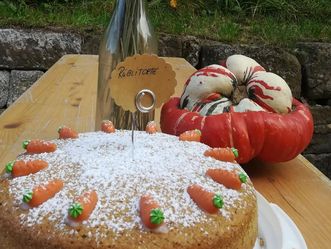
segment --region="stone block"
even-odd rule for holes
[[[91,54],[98,55],[99,53],[99,49],[103,33],[99,31],[89,30],[84,30],[86,31],[82,33],[82,42],[81,53],[84,54]]]
[[[200,40],[193,36],[187,36],[182,39],[182,55],[191,65],[195,67],[199,64],[199,60],[201,47]]]
[[[59,32],[44,30],[22,29],[12,29],[0,29],[0,68],[11,69],[39,69],[43,70],[47,69],[65,54],[76,54],[81,52],[81,37],[71,32],[64,32],[66,31]]]
[[[310,109],[313,116],[314,124],[316,125],[327,124],[331,124],[331,106],[326,106],[314,105],[316,106],[311,106]]]
[[[305,158],[308,160],[324,174],[330,179],[331,179],[331,154],[304,154]]]
[[[221,61],[226,59],[229,56],[234,54],[239,53],[236,46],[234,45],[225,44],[216,42],[207,42],[205,41],[201,48],[201,56],[200,63],[199,67],[204,67],[213,64],[220,64]]]
[[[316,154],[331,153],[331,133],[314,133],[313,137],[311,142],[307,148],[304,152],[306,154]]]
[[[0,71],[0,108],[6,107],[9,95],[9,85],[10,73],[7,71]]]
[[[304,96],[312,100],[327,99],[331,99],[331,43],[307,42],[302,43],[298,43],[296,46],[295,52],[302,66],[303,72],[303,84]]]
[[[172,57],[182,57],[182,42],[180,38],[178,36],[161,33],[160,35],[159,33],[158,50],[158,54],[159,56]]]
[[[331,122],[330,124],[324,125],[315,125],[314,128],[314,133],[319,134],[326,134],[331,133]],[[328,142],[331,144],[331,141]]]
[[[10,84],[10,89],[9,94],[8,105],[12,104],[15,101],[35,82],[43,75],[43,71],[27,71],[13,70],[11,71]]]

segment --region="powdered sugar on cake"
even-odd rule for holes
[[[179,226],[188,227],[210,219],[209,215],[199,209],[186,192],[188,186],[196,183],[213,192],[220,193],[224,200],[224,206],[219,213],[227,219],[231,219],[229,209],[234,208],[244,208],[247,204],[244,200],[245,195],[250,195],[254,193],[253,187],[249,184],[242,184],[242,190],[238,191],[226,188],[204,175],[208,168],[219,168],[242,171],[238,165],[230,163],[221,162],[203,155],[204,151],[210,147],[200,143],[178,141],[178,137],[159,133],[150,135],[144,132],[135,132],[135,138],[134,161],[132,157],[131,133],[126,131],[117,131],[116,133],[108,134],[101,132],[88,133],[80,134],[78,139],[53,141],[58,145],[58,149],[53,153],[45,153],[37,155],[23,155],[20,159],[43,159],[49,163],[48,168],[29,176],[15,178],[9,181],[9,189],[14,198],[17,205],[21,204],[24,191],[33,189],[37,185],[45,183],[56,178],[64,181],[64,188],[56,196],[40,206],[29,210],[20,215],[21,222],[30,227],[47,219],[60,228],[66,227],[65,220],[68,213],[68,208],[74,198],[87,191],[96,190],[99,198],[97,205],[89,219],[83,223],[87,227],[93,228],[97,231],[95,237],[100,239],[104,236],[102,232],[98,233],[98,229],[104,229],[111,230],[116,233],[135,228],[143,228],[139,215],[138,203],[141,196],[149,192],[158,203],[164,212],[165,222],[170,230]],[[68,230],[72,234],[72,228]]]

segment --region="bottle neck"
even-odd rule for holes
[[[145,1],[143,0],[116,0],[115,10],[125,8],[130,8],[139,9],[141,11],[145,12]],[[131,11],[129,10],[128,10],[126,11]]]
[[[111,21],[108,27],[103,40],[100,52],[103,48],[108,53],[112,54],[119,53],[122,60],[129,56],[136,54],[142,54],[146,53],[153,54],[157,54],[157,41],[152,27],[148,19],[145,9],[145,0],[117,0]]]

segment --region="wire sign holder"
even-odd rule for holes
[[[131,117],[131,123],[128,124],[128,129],[132,128],[132,160],[134,160],[135,130],[144,130],[145,128],[141,124],[138,113],[147,113],[151,112],[155,109],[155,113],[160,111],[162,104],[167,101],[175,92],[175,88],[177,83],[176,78],[176,74],[171,65],[162,58],[155,55],[144,54],[142,55],[137,54],[127,58],[116,66],[115,70],[112,71],[111,76],[108,82],[110,96],[115,102],[119,106],[124,110],[132,113],[128,115]],[[145,116],[151,116],[151,122],[152,120],[152,113]]]
[[[144,113],[148,113],[154,110],[156,101],[156,97],[153,91],[152,91],[148,89],[144,89],[140,91],[139,91],[135,97],[135,105],[137,109],[136,113],[135,111],[131,113],[132,117],[132,128],[131,126],[132,132],[131,138],[132,142],[132,160],[134,160],[134,147],[135,145],[134,132],[136,128],[136,115],[137,111]],[[142,98],[146,95],[150,95],[150,97],[152,98],[152,102],[151,105],[147,107],[142,104]]]

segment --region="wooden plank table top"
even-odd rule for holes
[[[15,159],[18,154],[23,152],[21,145],[23,140],[32,138],[51,139],[57,138],[57,128],[61,125],[67,125],[74,128],[80,132],[93,131],[95,124],[97,77],[98,57],[91,55],[66,55],[50,68],[43,76],[0,116],[0,172],[8,161]],[[322,249],[331,248],[331,182],[327,178],[302,156],[299,156],[293,160],[285,163],[267,164],[255,161],[244,167],[251,178],[256,189],[269,201],[277,204],[291,217],[302,233],[309,248],[316,249]],[[165,58],[167,62],[171,64],[177,76],[178,85],[175,92],[176,97],[180,95],[184,82],[196,70],[182,58]]]

